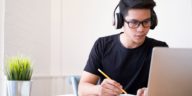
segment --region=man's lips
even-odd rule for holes
[[[141,38],[145,36],[144,34],[140,35],[135,35],[135,37]]]

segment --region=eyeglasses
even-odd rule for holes
[[[150,18],[142,21],[134,20],[128,21],[124,20],[128,25],[129,27],[134,29],[139,27],[141,23],[144,28],[149,28],[151,25],[151,19]]]

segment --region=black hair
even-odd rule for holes
[[[152,0],[120,0],[119,4],[118,4],[120,12],[121,15],[122,13],[123,17],[126,16],[129,9],[148,9],[153,10],[154,6],[156,6],[156,3]]]

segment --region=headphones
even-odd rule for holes
[[[116,11],[119,6],[119,3],[115,8],[113,15],[114,15],[114,20],[113,27],[114,25],[116,29],[118,29],[122,28],[122,27],[124,24],[124,18],[122,14],[120,12],[116,13]],[[151,11],[151,20],[152,26],[151,24],[150,29],[154,29],[157,25],[158,22],[156,13],[155,12],[152,8]]]

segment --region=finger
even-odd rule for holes
[[[123,86],[119,83],[113,80],[109,79],[104,79],[104,82],[106,82],[110,84],[119,88],[120,90],[122,87]]]
[[[121,88],[121,85],[119,86],[119,83],[115,82],[114,80],[106,79],[101,84],[102,87],[106,88],[106,89],[112,90],[112,91],[115,91],[116,93],[119,93],[119,94],[121,93],[121,89],[120,89]],[[118,84],[116,85],[116,84]],[[116,83],[116,84],[115,83]],[[117,86],[118,85],[118,86]]]
[[[101,90],[102,95],[103,96],[103,95],[106,96],[119,96],[121,94],[117,92],[116,92],[113,90],[102,87],[102,90],[101,88],[102,91]]]
[[[112,96],[118,94],[116,93],[112,90],[108,89],[107,88],[100,85],[99,84],[100,88],[99,86],[99,93],[98,91],[99,95],[100,96]],[[119,94],[117,95],[119,96]]]
[[[104,82],[106,83],[102,83],[101,86],[103,88],[109,90],[113,91],[112,92],[120,94],[121,92],[121,90],[117,87],[113,85],[108,82]]]
[[[144,94],[144,89],[142,88],[143,89],[138,89],[137,94],[137,96],[143,96]]]
[[[103,82],[103,86],[104,84],[107,88],[118,92],[121,93],[123,93],[121,91],[122,87],[119,83],[113,80],[109,79],[105,79]],[[105,84],[106,84],[107,85],[105,85]]]
[[[148,96],[148,88],[144,88],[144,96]]]
[[[121,88],[122,88],[122,85],[119,83],[113,80],[110,80],[109,78],[109,82],[115,86]]]

